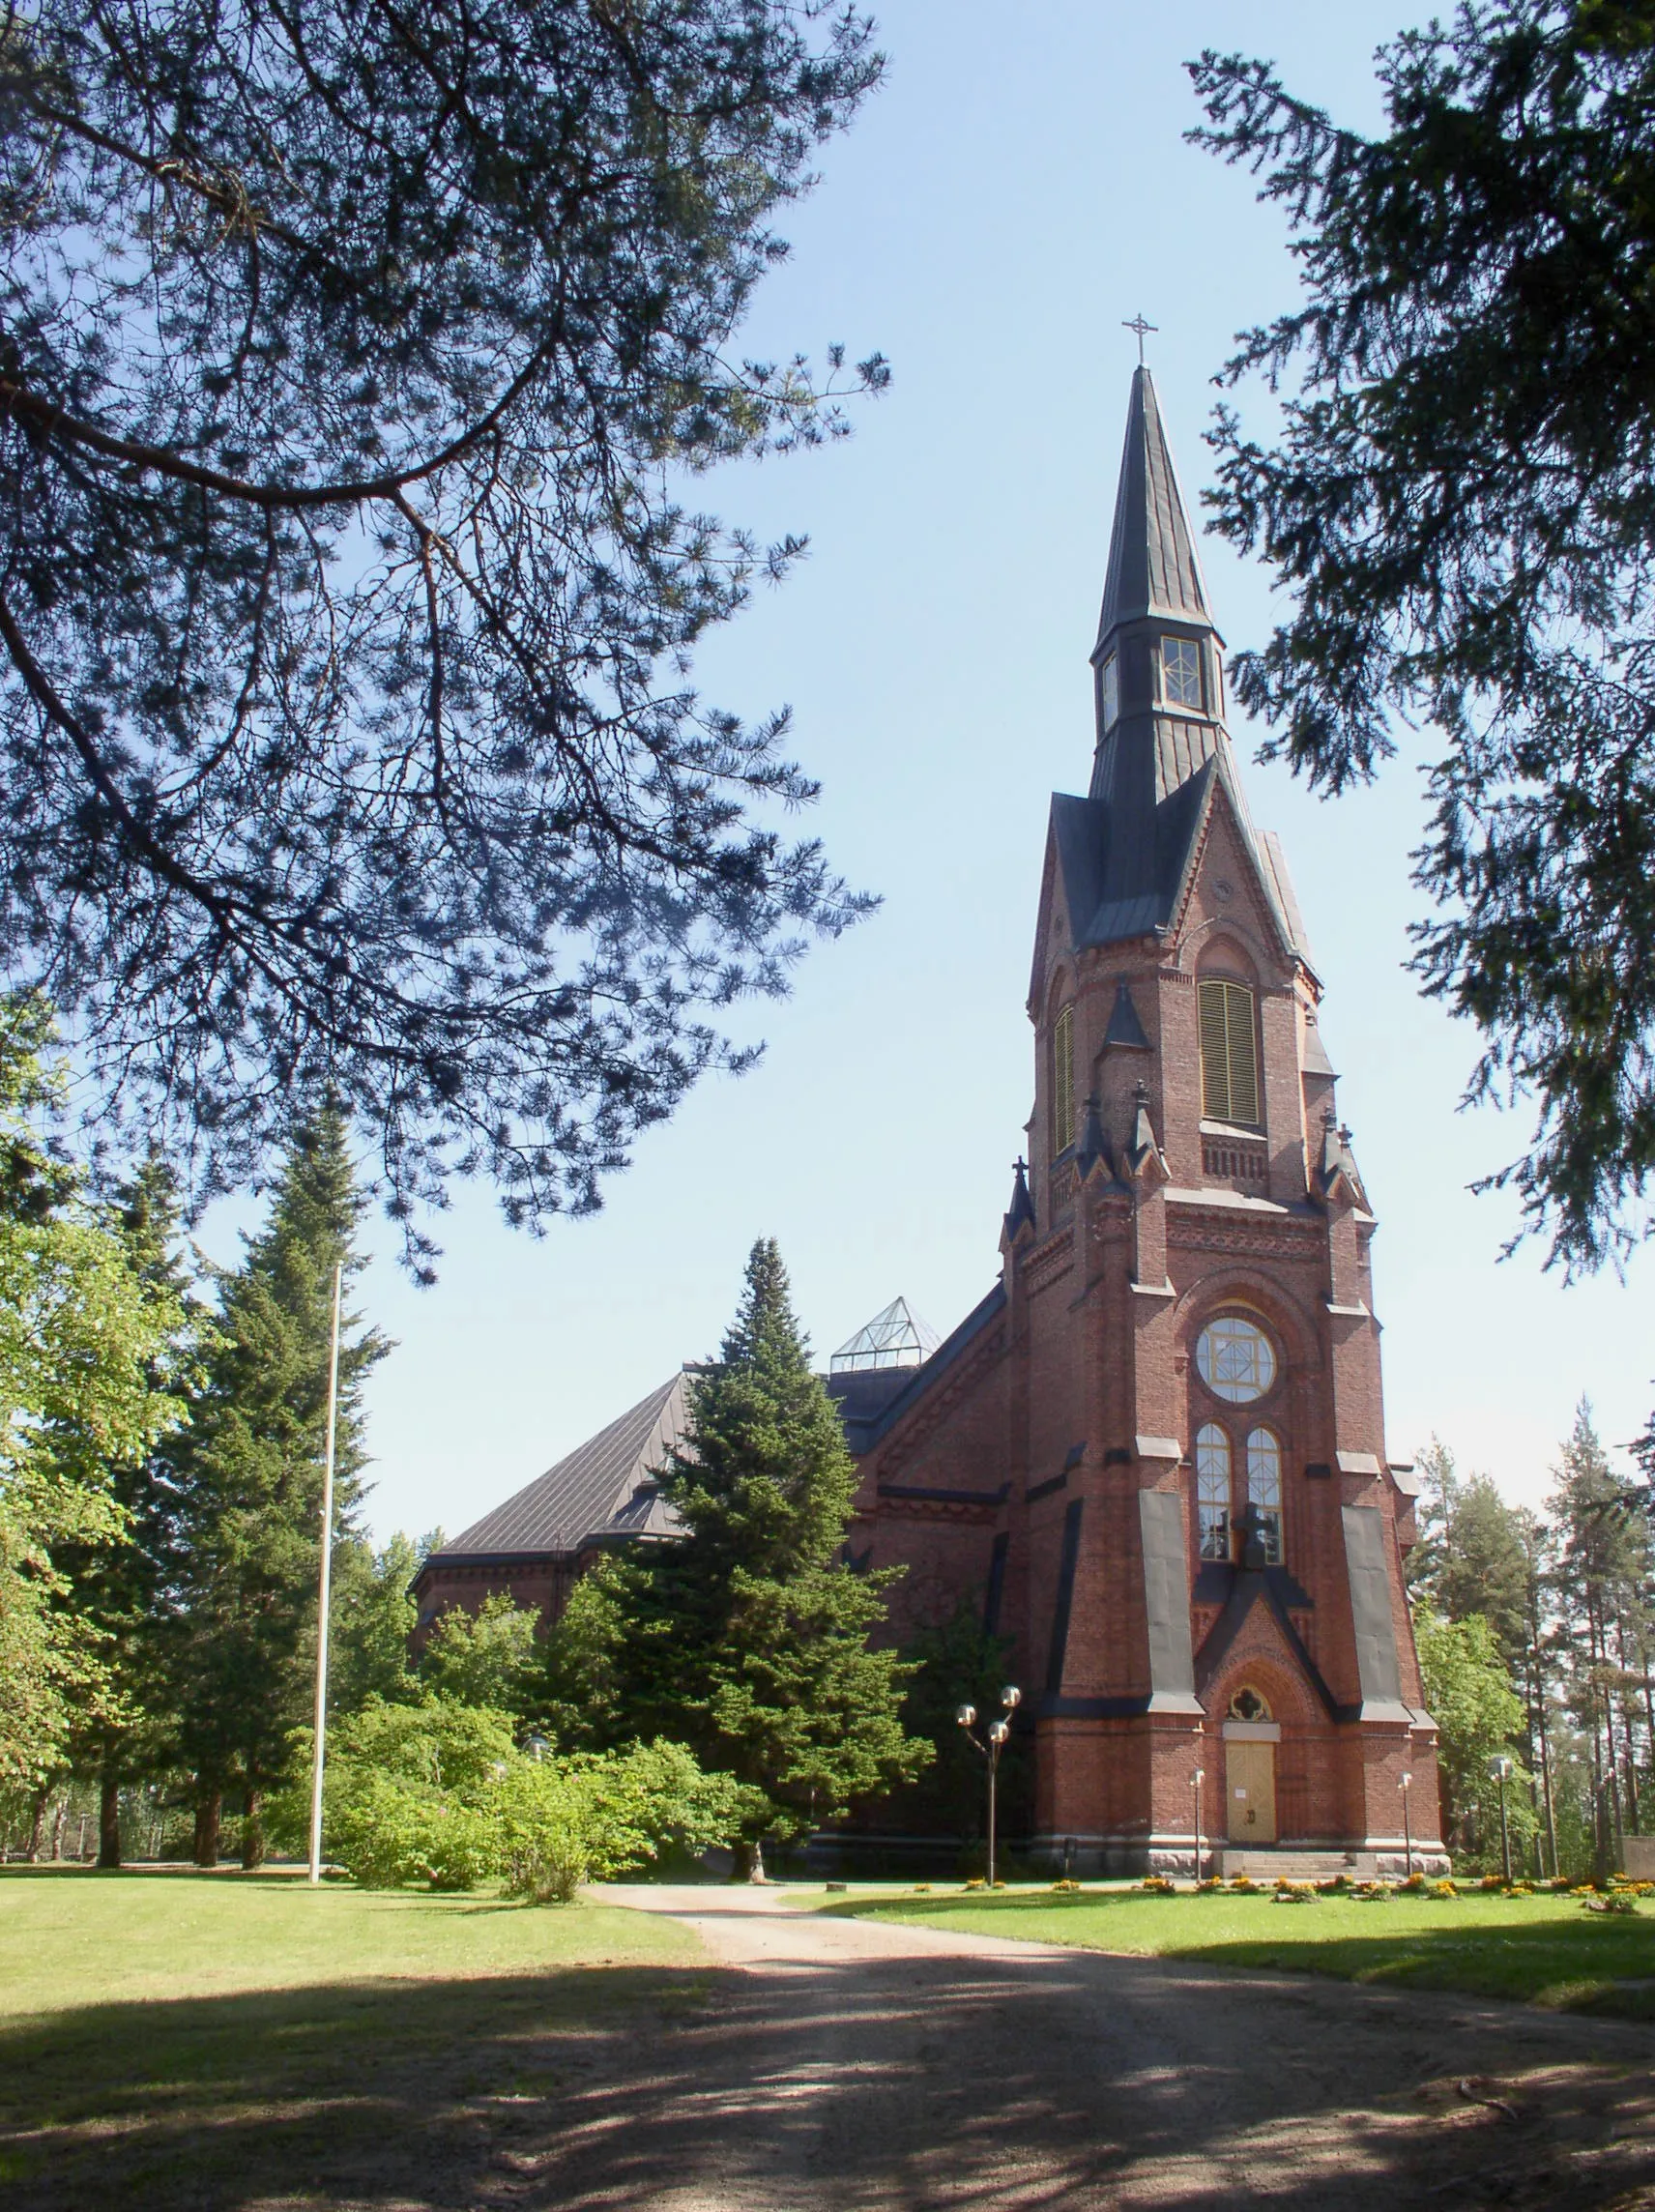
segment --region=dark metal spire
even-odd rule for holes
[[[1149,370],[1142,365],[1134,372],[1098,637],[1099,652],[1121,624],[1156,615],[1212,626],[1203,575]]]

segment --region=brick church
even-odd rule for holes
[[[1224,720],[1223,653],[1148,370],[1133,382],[1093,671],[1096,744],[1088,795],[1052,798],[1027,1004],[1034,1037],[1034,1111],[1002,1232],[999,1281],[941,1343],[897,1301],[834,1356],[828,1380],[861,1473],[850,1551],[858,1564],[907,1564],[891,1609],[900,1638],[972,1605],[1006,1643],[1034,1734],[1034,1848],[1088,1872],[1190,1871],[1198,1802],[1205,1843],[1348,1853],[1359,1865],[1440,1864],[1434,1724],[1424,1710],[1401,1561],[1413,1536],[1411,1473],[1387,1461],[1369,1249],[1376,1225],[1317,1027],[1321,988],[1277,839],[1253,828]],[[685,1419],[682,1373],[426,1562],[416,1587],[421,1620],[503,1587],[555,1618],[574,1576],[605,1546],[644,1540],[669,1524],[650,1476]]]

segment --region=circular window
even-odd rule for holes
[[[1276,1357],[1269,1340],[1255,1324],[1239,1315],[1221,1316],[1204,1326],[1196,1346],[1197,1368],[1202,1380],[1215,1395],[1232,1404],[1248,1404],[1263,1396],[1272,1386],[1276,1374]]]

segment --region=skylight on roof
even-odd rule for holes
[[[919,1366],[941,1342],[937,1332],[912,1311],[904,1298],[898,1297],[831,1354],[829,1365],[831,1374]]]

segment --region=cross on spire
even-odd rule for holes
[[[1156,332],[1158,327],[1147,321],[1140,310],[1132,319],[1123,321],[1122,326],[1135,332],[1138,338],[1141,366],[1145,360],[1145,347],[1144,342],[1146,335]]]

